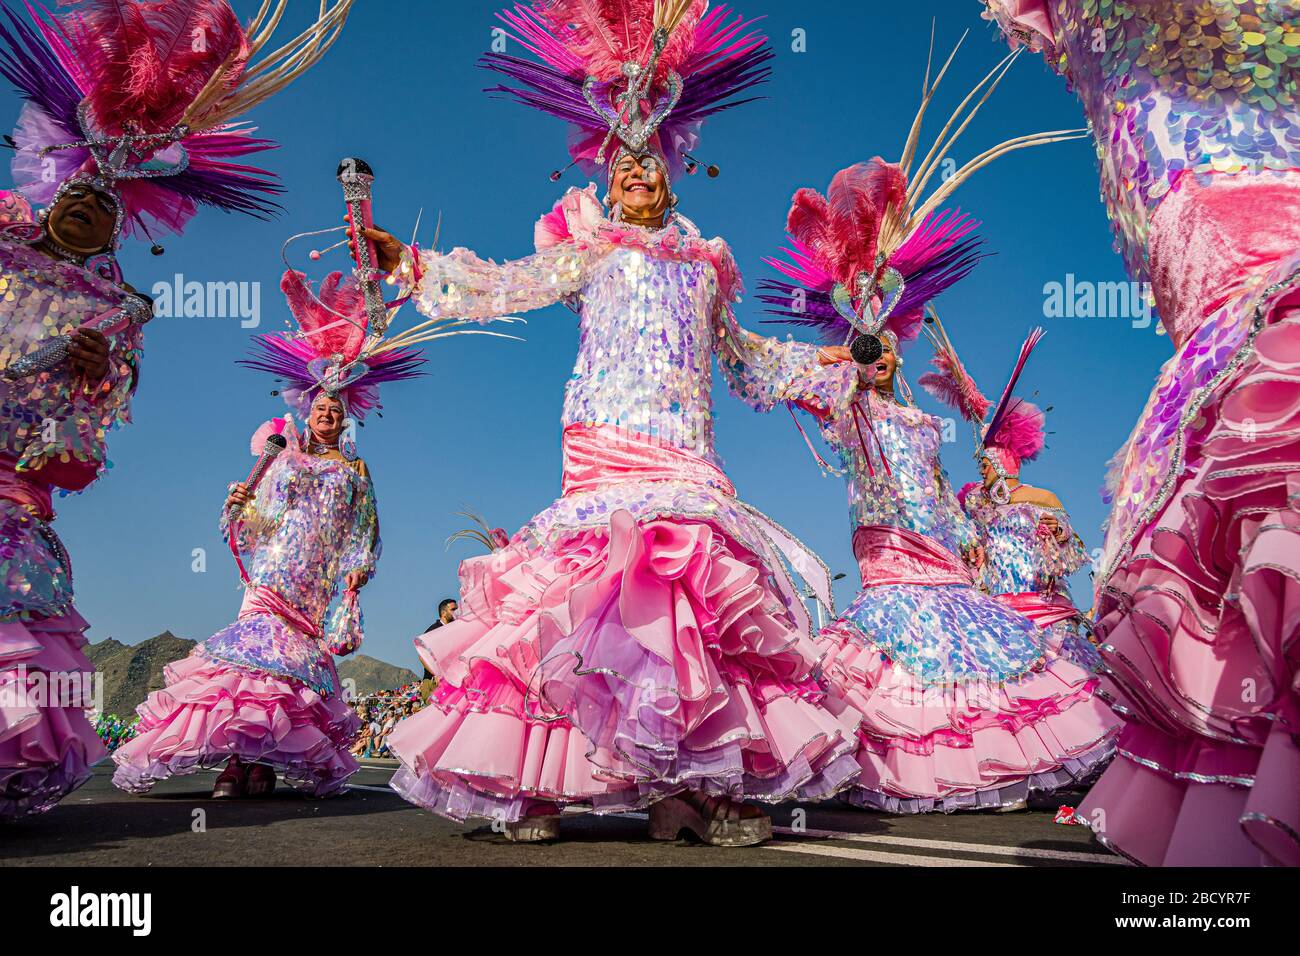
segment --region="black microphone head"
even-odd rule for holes
[[[854,339],[850,346],[851,356],[856,363],[863,365],[870,365],[879,360],[883,354],[883,346],[879,338],[875,335],[861,334]]]
[[[372,168],[365,160],[355,157],[349,157],[341,160],[336,172],[336,177],[341,181],[351,177],[365,176],[374,179],[374,172]]]
[[[264,447],[263,454],[269,456],[274,456],[287,449],[287,441],[282,434],[273,434],[267,437]]]

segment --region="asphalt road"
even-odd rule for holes
[[[776,839],[759,848],[717,849],[689,842],[659,843],[646,838],[644,815],[602,816],[575,814],[563,820],[564,840],[552,845],[513,845],[481,823],[458,825],[410,805],[386,787],[394,764],[368,761],[348,794],[323,801],[305,799],[282,785],[269,799],[231,802],[208,798],[215,773],[201,773],[160,783],[147,797],[128,796],[111,786],[111,762],[103,764],[92,780],[48,814],[0,829],[0,866],[274,866],[278,865],[441,866],[509,865],[790,866],[1116,866],[1124,863],[1094,844],[1086,827],[1055,824],[1051,810],[896,817],[848,808],[837,803],[773,808]]]

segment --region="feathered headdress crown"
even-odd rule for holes
[[[485,54],[479,64],[522,85],[490,88],[570,124],[569,150],[573,163],[588,169],[607,163],[612,167],[622,148],[638,155],[651,149],[664,159],[670,172],[694,172],[697,164],[693,156],[702,123],[710,116],[751,100],[734,98],[766,79],[771,71],[763,65],[773,56],[764,35],[749,28],[753,25],[724,6],[709,11],[707,0],[536,0],[530,5],[519,4],[497,15],[513,31],[506,34],[541,59],[541,63],[500,53]]]
[[[827,342],[842,344],[860,335],[875,336],[887,331],[902,342],[917,338],[926,303],[968,274],[983,255],[979,250],[982,240],[972,233],[978,224],[958,210],[941,210],[941,206],[970,175],[1010,151],[1078,137],[1082,130],[1043,132],[1008,140],[982,152],[950,175],[926,196],[926,188],[957,140],[998,85],[1020,51],[1006,55],[963,99],[913,173],[924,114],[961,44],[960,40],[931,84],[928,59],[921,100],[898,164],[877,157],[837,172],[825,196],[809,188],[795,193],[787,222],[789,247],[782,250],[787,259],[765,259],[789,280],[763,280],[760,297],[783,322],[817,328]]]
[[[283,384],[280,393],[292,410],[305,417],[317,395],[323,391],[341,399],[349,417],[361,423],[369,412],[379,406],[379,386],[384,383],[416,377],[425,361],[417,349],[400,346],[370,334],[364,298],[357,279],[336,271],[324,278],[317,294],[304,274],[290,269],[282,275],[281,288],[298,331],[257,335],[254,356],[237,364],[275,375]]]
[[[270,197],[283,191],[271,173],[233,160],[275,146],[235,120],[316,64],[340,34],[353,0],[322,1],[318,20],[293,39],[262,56],[289,2],[266,0],[247,27],[242,26],[227,0],[60,0],[70,10],[57,17],[28,3],[30,25],[6,9],[9,25],[0,22],[0,71],[26,100],[11,141],[16,151],[12,166],[16,187],[34,204],[51,206],[71,182],[85,182],[120,199],[114,238],[153,226],[179,234],[201,204],[265,217],[279,208]]]

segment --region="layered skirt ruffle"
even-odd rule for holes
[[[337,793],[360,767],[349,751],[360,728],[360,720],[340,698],[320,695],[300,681],[205,657],[200,646],[188,657],[165,668],[166,687],[151,694],[137,709],[140,719],[137,736],[112,753],[117,768],[112,782],[132,793],[146,793],[158,780],[224,764],[232,756],[246,762],[272,765],[295,788],[311,796],[324,797]]]
[[[857,718],[861,773],[848,798],[856,804],[897,814],[1005,807],[1039,792],[1048,793],[1087,781],[1113,754],[1119,721],[1096,693],[1097,679],[1059,654],[1059,649],[1029,622],[969,587],[922,589],[942,592],[942,600],[924,601],[916,612],[918,586],[886,587],[866,589],[839,621],[821,632],[822,668],[832,705]],[[1007,675],[981,647],[987,641],[1017,643],[1029,628],[1040,657],[1025,673]],[[866,634],[855,622],[855,607],[870,602],[875,620],[896,620],[908,633],[895,635],[887,652],[879,634]],[[958,680],[945,674],[957,660],[957,650],[941,652],[937,642],[923,638],[929,632],[948,633],[953,646],[966,648]],[[1014,633],[956,634],[974,621]],[[900,614],[891,615],[883,605],[898,601]],[[947,611],[963,603],[967,608],[949,620]]]
[[[1104,844],[1147,865],[1300,865],[1300,679],[1297,675],[1300,623],[1300,312],[1294,291],[1276,307],[1274,321],[1258,333],[1248,360],[1205,403],[1188,444],[1185,469],[1167,504],[1137,539],[1132,555],[1109,580],[1097,606],[1106,676],[1104,690],[1132,723],[1121,739],[1120,756],[1080,808]]]
[[[93,705],[94,667],[82,651],[87,642],[83,632],[88,625],[74,609],[65,615],[27,622],[0,623],[0,822],[47,811],[91,777],[91,767],[108,754],[84,711]]]
[[[428,707],[399,724],[388,743],[403,763],[392,784],[407,799],[458,821],[473,815],[515,821],[536,801],[581,805],[602,813],[639,808],[686,788],[742,799],[770,800],[827,798],[844,788],[855,774],[853,722],[835,718],[823,705],[823,691],[813,677],[817,650],[782,598],[768,565],[709,522],[664,518],[638,523],[629,512],[616,510],[605,527],[576,532],[545,549],[518,540],[494,554],[462,563],[461,617],[417,642],[423,662],[444,682]]]

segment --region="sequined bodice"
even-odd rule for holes
[[[378,547],[374,497],[369,482],[344,463],[287,451],[269,468],[244,519],[244,560],[251,583],[270,588],[300,609],[309,619],[321,622],[345,575],[350,570],[372,570]]]
[[[0,453],[12,457],[23,470],[36,470],[52,459],[85,464],[93,469],[104,462],[106,431],[127,419],[133,377],[127,362],[134,362],[140,341],[139,326],[133,326],[110,339],[110,373],[95,389],[76,378],[66,362],[47,372],[10,382],[0,379]],[[22,244],[0,241],[0,369],[33,352],[53,337],[69,333],[91,317],[122,304],[123,291],[73,265],[47,259]]]
[[[635,248],[615,248],[593,268],[581,293],[580,339],[574,372],[566,387],[563,423],[607,424],[624,427],[715,463],[711,398],[713,340],[710,322],[717,298],[717,277],[709,261],[662,259]]]
[[[1048,586],[1050,576],[1043,542],[1037,531],[1044,509],[1030,503],[1016,503],[993,508],[986,534],[987,563],[984,572],[984,580],[991,594],[1041,592]]]
[[[846,473],[852,527],[878,525],[903,528],[935,539],[955,554],[975,538],[974,530],[953,494],[940,465],[941,423],[937,417],[883,400],[874,391],[856,394],[843,410],[823,423],[823,433],[839,453]]]
[[[1102,195],[1117,234],[1118,245],[1134,275],[1146,276],[1150,214],[1186,171],[1204,181],[1213,173],[1268,174],[1300,167],[1300,126],[1297,122],[1297,81],[1300,77],[1300,4],[1293,0],[988,0],[988,10],[1010,36],[1043,50],[1054,69],[1066,76],[1082,101],[1095,140],[1102,176]]]

